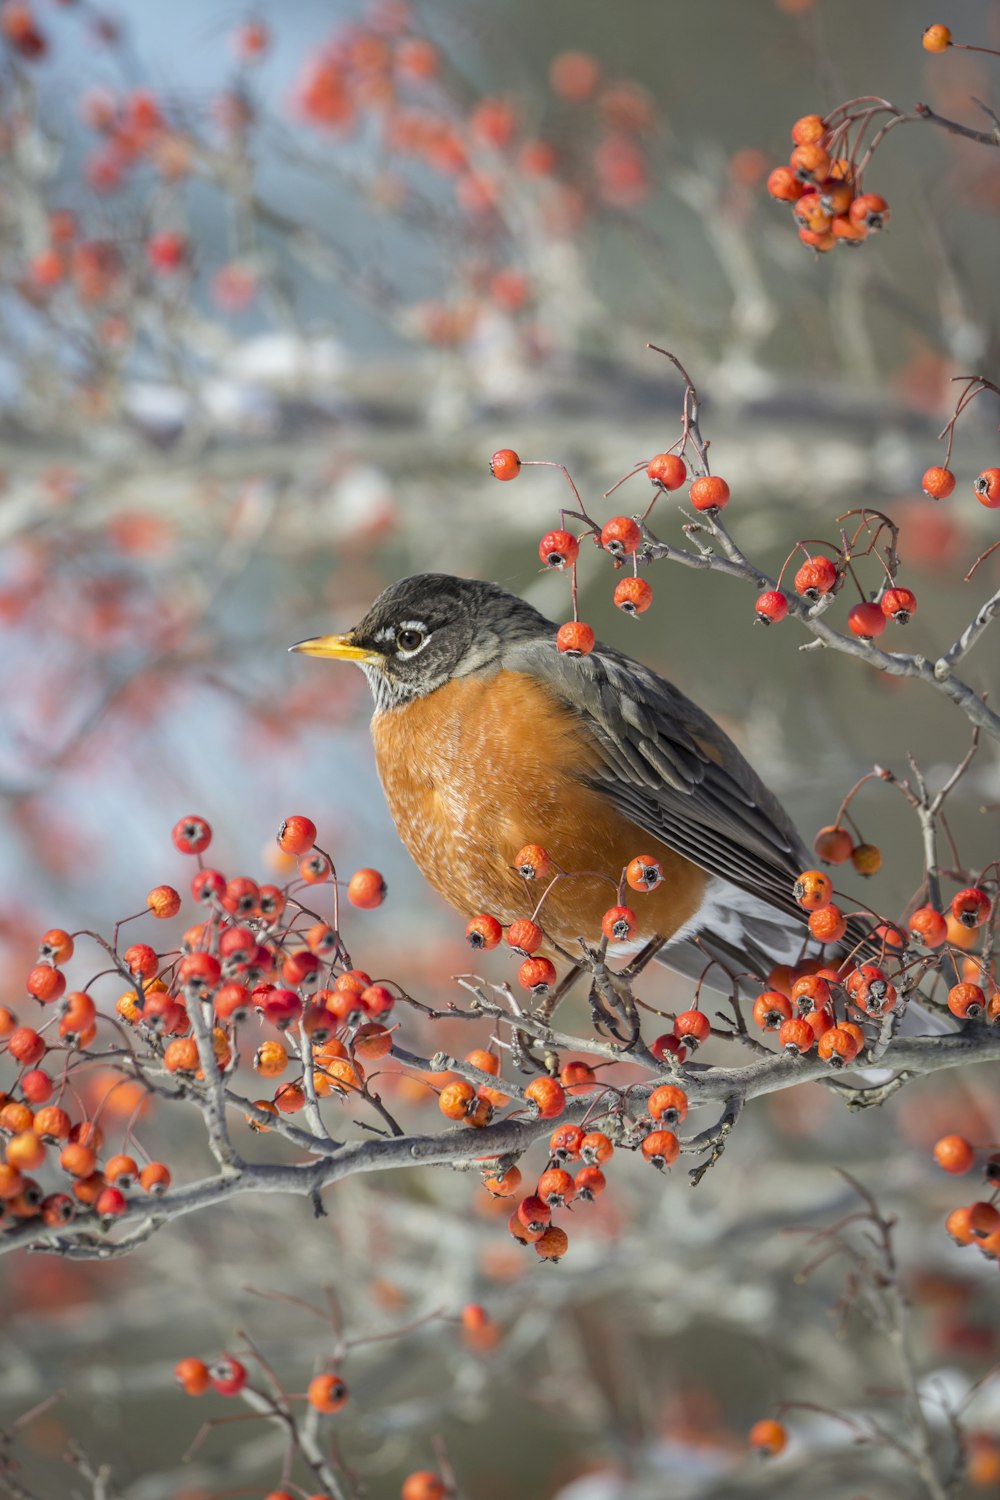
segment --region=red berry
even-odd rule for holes
[[[625,905],[616,905],[606,912],[602,920],[602,931],[609,941],[616,942],[622,942],[628,940],[636,928],[637,920],[635,913]]]
[[[659,885],[663,877],[662,866],[653,856],[641,855],[631,860],[626,870],[626,882],[632,889],[646,893]]]
[[[526,956],[534,954],[541,946],[544,940],[544,933],[538,925],[529,919],[519,919],[510,924],[507,933],[507,942],[516,951]]]
[[[816,602],[833,591],[838,581],[838,572],[832,561],[826,557],[818,556],[808,560],[800,567],[795,575],[794,584],[797,593],[810,602]]]
[[[154,271],[161,273],[172,273],[182,268],[190,257],[190,245],[185,235],[175,231],[166,231],[151,236],[146,247],[147,260]]]
[[[684,1061],[687,1051],[680,1039],[671,1032],[662,1034],[653,1041],[650,1047],[651,1054],[660,1062],[671,1058],[680,1064]]]
[[[292,855],[302,855],[308,852],[315,842],[317,834],[316,825],[308,818],[297,814],[283,820],[277,836],[279,847],[285,852]]]
[[[618,516],[608,521],[601,530],[601,546],[617,560],[634,553],[642,541],[641,530],[635,521],[628,517]]]
[[[547,992],[556,981],[556,969],[551,961],[543,957],[529,957],[519,966],[518,977],[520,985],[524,988],[539,994]]]
[[[226,1355],[213,1362],[209,1369],[209,1376],[211,1384],[218,1393],[225,1396],[236,1395],[247,1383],[247,1371],[241,1362]]]
[[[991,901],[985,892],[977,887],[969,887],[960,892],[952,899],[951,910],[953,917],[965,927],[971,929],[977,928],[985,922],[991,910]]]
[[[979,502],[987,508],[1000,508],[1000,468],[988,468],[983,471],[974,482],[974,491]]]
[[[909,588],[893,587],[884,593],[880,601],[881,610],[886,617],[902,625],[907,624],[915,613],[917,608],[917,600],[915,595]]]
[[[576,562],[579,552],[579,543],[572,534],[564,530],[557,530],[547,533],[542,539],[539,546],[539,555],[542,562],[546,567],[561,571]]]
[[[385,899],[387,888],[386,883],[380,872],[370,868],[363,868],[352,875],[347,887],[347,896],[352,905],[360,909],[374,909],[381,905]]]
[[[750,1446],[765,1456],[772,1457],[782,1452],[788,1441],[787,1429],[778,1421],[773,1419],[761,1419],[751,1427],[748,1437]]]
[[[195,854],[203,852],[211,843],[212,833],[210,825],[199,816],[189,815],[176,823],[172,832],[172,838],[176,848],[182,853]]]
[[[485,914],[471,918],[466,928],[466,938],[472,948],[482,950],[490,950],[498,946],[503,934],[500,922],[493,916]]]
[[[674,1034],[690,1048],[695,1049],[709,1038],[711,1028],[708,1017],[698,1010],[693,1009],[680,1013],[676,1018],[674,1024]]]
[[[540,846],[536,844],[529,844],[519,850],[513,862],[514,867],[525,880],[540,880],[546,878],[551,871],[551,861],[546,851]]]
[[[650,460],[646,470],[648,478],[656,485],[665,490],[670,491],[680,488],[687,479],[687,468],[682,458],[672,453],[661,453]]]
[[[653,591],[648,582],[637,577],[628,577],[619,581],[614,592],[614,602],[617,607],[633,617],[646,611],[653,602]]]
[[[956,482],[955,476],[947,467],[937,466],[932,466],[925,471],[922,481],[922,487],[925,493],[935,499],[944,499],[950,496],[954,490]]]
[[[848,624],[852,633],[863,641],[870,641],[882,633],[886,626],[886,617],[879,605],[865,601],[852,606],[848,616]]]
[[[26,984],[29,995],[45,1004],[54,1002],[62,996],[66,988],[66,980],[62,971],[48,964],[38,964],[30,970]]]
[[[556,637],[556,643],[559,651],[572,656],[588,655],[593,649],[596,639],[593,629],[583,622],[573,621],[565,624],[560,627]]]
[[[490,471],[497,480],[508,481],[515,479],[519,474],[521,467],[521,460],[515,451],[507,449],[501,449],[494,453],[489,462]]]
[[[717,476],[703,476],[694,480],[689,491],[689,502],[699,511],[714,511],[722,508],[727,504],[730,497],[729,487],[725,480]]]
[[[757,621],[765,625],[779,622],[787,616],[788,610],[788,602],[786,596],[780,590],[767,590],[758,597],[755,607]]]

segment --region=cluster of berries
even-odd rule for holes
[[[948,499],[953,493],[956,485],[956,476],[948,467],[935,465],[926,470],[922,479],[922,488],[927,495],[936,500]],[[991,467],[982,470],[973,483],[973,492],[979,503],[989,509],[1000,508],[1000,467]]]
[[[870,642],[882,634],[889,622],[906,625],[917,611],[917,598],[912,589],[893,583],[881,590],[876,600],[863,599],[850,608],[847,620],[848,628],[857,639]],[[793,583],[795,593],[809,606],[824,605],[841,589],[845,575],[845,566],[841,558],[835,561],[823,555],[809,556],[795,573]],[[758,622],[766,625],[778,623],[789,613],[789,596],[779,587],[766,590],[757,597],[754,616]]]
[[[142,941],[112,954],[117,968],[136,985],[117,1000],[115,1021],[134,1030],[144,1046],[143,1064],[181,1079],[204,1080],[208,1047],[216,1070],[225,1076],[239,1068],[238,1027],[253,1011],[282,1038],[262,1041],[252,1059],[261,1077],[278,1078],[296,1061],[298,1077],[279,1086],[273,1097],[255,1101],[249,1124],[260,1130],[275,1116],[304,1109],[309,1093],[302,1069],[310,1057],[315,1097],[362,1091],[365,1061],[389,1053],[393,1037],[385,1021],[397,998],[390,989],[345,964],[338,930],[321,921],[300,930],[303,909],[293,894],[295,886],[260,885],[246,876],[228,878],[200,861],[213,836],[206,820],[191,815],[176,824],[172,841],[181,852],[199,857],[190,892],[206,917],[184,933],[179,949],[163,954]],[[0,1219],[10,1225],[34,1217],[50,1227],[66,1225],[83,1212],[108,1225],[126,1212],[129,1193],[162,1194],[171,1186],[171,1170],[160,1160],[137,1161],[137,1142],[102,1157],[105,1132],[96,1119],[83,1115],[74,1077],[103,1020],[88,989],[69,991],[63,967],[74,957],[74,936],[56,928],[43,936],[38,961],[26,978],[27,996],[53,1014],[35,1026],[23,1024],[13,1010],[0,1006],[0,1051],[17,1070],[0,1099],[0,1129],[4,1158],[0,1166]],[[298,880],[307,887],[336,879],[329,857],[315,848],[316,825],[295,815],[284,821],[277,840],[285,854],[298,859]],[[346,885],[348,901],[361,909],[377,907],[386,895],[380,872],[363,868]],[[146,911],[161,920],[176,916],[183,902],[176,888],[162,884],[148,893]],[[64,1183],[48,1193],[32,1174],[51,1162],[55,1150]],[[199,1040],[197,1019],[204,1021],[206,1036]]]
[[[631,560],[634,572],[616,583],[612,602],[633,619],[648,610],[653,601],[653,589],[647,581],[638,576],[638,563],[648,560],[642,551],[646,538],[643,527],[660,495],[680,490],[689,480],[688,466],[679,453],[667,450],[635,468],[626,478],[644,470],[653,487],[653,497],[639,517],[619,515],[600,525],[583,511],[573,513],[586,522],[586,530],[577,536],[562,526],[543,535],[537,552],[544,567],[556,571],[575,570],[582,541],[589,535],[595,545],[611,557],[617,570]],[[691,477],[686,499],[694,510],[715,517],[729,503],[730,485],[720,476],[703,473]],[[568,655],[579,656],[592,652],[596,639],[592,627],[576,619],[562,626],[557,636],[557,648]],[[525,464],[549,466],[546,461],[523,460],[512,449],[500,449],[490,458],[490,470],[496,479],[507,482],[516,478]]]
[[[986,1155],[982,1170],[989,1196],[972,1203],[955,1208],[945,1220],[945,1229],[959,1246],[975,1245],[987,1259],[1000,1261],[1000,1209],[996,1206],[1000,1190],[1000,1153],[991,1152]],[[934,1160],[947,1172],[953,1175],[965,1175],[975,1167],[977,1158],[982,1155],[964,1136],[954,1134],[939,1138],[933,1149]]]
[[[797,120],[791,130],[793,148],[787,166],[778,166],[768,175],[767,188],[773,199],[790,205],[802,243],[818,252],[828,252],[838,245],[858,246],[871,234],[883,228],[890,219],[890,207],[881,195],[863,191],[856,161],[833,155],[834,133],[822,116],[811,114]]]
[[[532,1245],[541,1260],[558,1261],[570,1245],[567,1231],[554,1221],[554,1213],[575,1203],[592,1202],[604,1192],[608,1182],[604,1172],[616,1149],[608,1133],[583,1124],[569,1123],[557,1126],[548,1141],[548,1160],[532,1191],[521,1198],[524,1184],[521,1168],[510,1163],[484,1171],[484,1186],[494,1197],[519,1199],[508,1221],[509,1233],[521,1244]],[[622,1123],[620,1144],[639,1150],[646,1161],[661,1171],[675,1163],[682,1148],[674,1129],[685,1120],[689,1106],[686,1093],[674,1083],[656,1086],[646,1101],[646,1113]],[[587,1063],[573,1062],[563,1068],[560,1081],[549,1077],[536,1079],[527,1092],[542,1119],[555,1118],[565,1110],[568,1095],[593,1093],[600,1088],[593,1069]]]

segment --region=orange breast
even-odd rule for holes
[[[652,854],[662,862],[665,879],[654,892],[626,894],[639,920],[639,936],[670,935],[699,909],[706,881],[705,873],[624,819],[601,792],[586,785],[586,776],[599,759],[582,720],[534,679],[523,674],[501,672],[458,678],[420,700],[376,714],[372,725],[377,765],[390,809],[402,838],[425,877],[456,908],[468,916],[488,911],[505,924],[530,913],[545,886],[527,885],[512,867],[517,852],[527,843],[540,843],[558,866],[570,873],[548,893],[539,920],[556,941],[573,946],[578,936],[597,942],[603,913],[616,902],[616,886],[624,866],[637,854]]]

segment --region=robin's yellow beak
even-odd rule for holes
[[[383,659],[379,653],[352,643],[349,636],[323,636],[302,641],[291,646],[288,650],[318,657],[350,661],[362,664],[376,664]]]

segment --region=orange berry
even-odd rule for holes
[[[626,869],[626,882],[635,891],[647,892],[656,888],[663,879],[663,872],[659,861],[650,855],[640,855],[631,860]]]
[[[941,23],[933,23],[924,30],[922,37],[922,46],[928,52],[934,54],[943,52],[952,45],[952,33],[949,27]]]
[[[541,928],[534,922],[528,919],[519,919],[510,924],[507,931],[507,941],[511,948],[526,957],[532,955],[541,947],[544,940],[544,934]]]
[[[680,488],[687,478],[687,469],[683,459],[672,453],[662,453],[651,459],[647,466],[646,472],[649,479],[656,485],[668,491]]]
[[[853,223],[864,225],[869,232],[877,232],[888,223],[891,213],[888,203],[880,194],[866,193],[854,199],[848,212]]]
[[[571,1061],[563,1066],[560,1073],[560,1081],[568,1095],[580,1095],[588,1093],[597,1083],[596,1073],[591,1066],[581,1061]]]
[[[34,966],[29,973],[26,984],[27,993],[44,1004],[52,1003],[60,998],[66,989],[66,980],[63,973],[49,964],[44,963]]]
[[[497,480],[504,481],[510,481],[516,479],[521,470],[522,462],[515,451],[508,449],[501,449],[494,453],[489,462],[490,471]]]
[[[292,815],[282,822],[277,835],[278,845],[284,852],[293,855],[303,855],[311,849],[317,836],[316,826],[309,818],[299,815]]]
[[[496,918],[486,913],[471,918],[466,927],[466,938],[471,948],[479,950],[490,950],[497,947],[503,935],[502,926]]]
[[[379,871],[364,867],[353,874],[347,886],[347,896],[352,905],[361,909],[374,909],[381,905],[385,899],[388,887]]]
[[[969,1171],[974,1164],[975,1156],[973,1147],[964,1137],[957,1135],[949,1135],[939,1139],[932,1150],[936,1162],[946,1171],[955,1175],[961,1175]]]
[[[726,481],[720,477],[706,475],[695,479],[689,488],[689,501],[695,509],[702,512],[720,510],[729,502],[730,490]]]
[[[537,1186],[537,1195],[551,1208],[563,1207],[570,1203],[576,1195],[576,1190],[573,1177],[562,1168],[551,1168],[542,1173]]]
[[[792,1016],[792,1007],[788,998],[779,991],[769,990],[757,997],[753,1009],[753,1019],[760,1029],[767,1031],[777,1031],[782,1024]]]
[[[812,911],[828,904],[832,898],[832,884],[828,876],[823,872],[813,870],[804,872],[797,877],[793,889],[793,893],[799,905],[806,911]],[[831,831],[827,829],[817,836],[817,841],[823,834]]]
[[[642,533],[636,522],[629,517],[619,516],[611,519],[603,526],[600,536],[600,545],[615,559],[620,560],[635,553],[642,540]]]
[[[529,957],[519,966],[518,977],[520,985],[538,995],[546,994],[555,982],[557,974],[554,964],[545,957]]]
[[[484,1178],[484,1185],[491,1194],[496,1197],[506,1197],[513,1196],[518,1190],[522,1181],[522,1175],[519,1168],[512,1166],[501,1177],[491,1176]]]
[[[464,1120],[469,1113],[476,1096],[476,1091],[473,1085],[465,1080],[457,1080],[443,1087],[438,1097],[438,1108],[447,1118],[460,1121]]]
[[[828,825],[820,830],[814,839],[814,851],[826,864],[843,864],[849,859],[854,846],[852,837],[846,829],[837,825]],[[816,910],[815,906],[806,909]]]
[[[647,1102],[647,1107],[652,1118],[657,1121],[663,1120],[671,1127],[682,1122],[686,1118],[688,1106],[686,1093],[676,1085],[659,1085],[651,1094]]]
[[[569,1242],[567,1233],[559,1226],[550,1224],[537,1239],[534,1243],[535,1250],[540,1259],[553,1262],[560,1260],[567,1250]]]
[[[749,1445],[764,1456],[773,1457],[783,1451],[788,1441],[787,1429],[776,1419],[761,1419],[751,1427],[748,1437]]]
[[[139,1176],[140,1185],[144,1191],[154,1196],[158,1196],[167,1191],[171,1183],[171,1174],[165,1163],[153,1161],[143,1167]]]
[[[978,887],[969,887],[958,893],[951,901],[951,914],[956,920],[969,929],[975,929],[982,925],[990,914],[992,903],[986,893]]]
[[[795,146],[789,160],[789,165],[800,180],[807,182],[821,181],[830,174],[831,158],[826,149],[816,141]]]
[[[193,1037],[176,1038],[169,1043],[164,1051],[163,1062],[166,1069],[171,1072],[190,1075],[197,1074],[200,1068],[200,1061],[197,1043]]]
[[[150,891],[147,896],[147,906],[154,916],[161,919],[168,919],[177,914],[181,905],[181,899],[179,893],[173,888],[167,885],[161,885]]]
[[[600,1131],[592,1131],[584,1134],[579,1143],[579,1156],[588,1165],[603,1165],[610,1159],[614,1152],[613,1144],[605,1133]]]
[[[339,1375],[332,1373],[318,1375],[311,1380],[307,1392],[307,1398],[311,1406],[316,1410],[323,1413],[332,1413],[341,1409],[348,1400],[348,1387]]]
[[[772,170],[768,176],[766,185],[768,193],[777,201],[795,203],[807,190],[806,185],[800,180],[790,166],[780,165]]]
[[[65,963],[73,956],[74,948],[74,940],[68,933],[61,929],[51,929],[44,934],[40,943],[40,958],[57,965]]]
[[[855,871],[862,876],[869,877],[877,873],[881,867],[882,859],[881,850],[876,846],[867,842],[853,846],[850,858]]]
[[[932,466],[925,471],[922,481],[922,488],[926,494],[935,499],[944,499],[949,497],[955,489],[956,479],[954,473],[942,466]]]
[[[696,1008],[679,1013],[674,1022],[674,1035],[685,1044],[693,1051],[708,1039],[711,1029],[710,1022],[707,1016]]]
[[[557,632],[556,643],[560,652],[572,656],[588,655],[593,649],[596,639],[593,629],[583,622],[573,621],[562,625]]]
[[[823,118],[817,114],[811,114],[800,118],[792,125],[791,136],[794,145],[804,145],[815,144],[822,141],[826,130]]]
[[[543,1119],[553,1118],[562,1113],[566,1103],[566,1095],[561,1085],[556,1079],[546,1076],[535,1078],[525,1089],[525,1098],[537,1107],[538,1116]]]
[[[976,1020],[982,1017],[986,1002],[984,991],[976,984],[964,982],[954,986],[948,991],[947,1000],[948,1008],[953,1014],[961,1019]]]
[[[841,1067],[853,1061],[859,1050],[859,1045],[855,1036],[842,1027],[834,1025],[824,1032],[818,1041],[817,1051],[820,1058],[835,1067]]]
[[[634,576],[624,578],[617,583],[613,598],[614,605],[628,615],[635,617],[649,609],[653,601],[653,591],[651,585],[645,580]]]
[[[174,1367],[174,1378],[188,1396],[199,1396],[209,1388],[210,1380],[208,1367],[202,1360],[194,1358],[184,1358]]]
[[[1000,1210],[990,1201],[979,1201],[969,1206],[969,1215],[968,1226],[974,1239],[984,1239],[1000,1227]]]
[[[444,1481],[437,1475],[429,1471],[414,1471],[405,1478],[400,1493],[400,1500],[444,1500],[448,1492]]]
[[[659,1170],[672,1165],[679,1154],[680,1146],[676,1136],[671,1130],[657,1130],[648,1134],[644,1139],[641,1146],[642,1155],[647,1161]]]
[[[515,857],[513,864],[518,873],[526,880],[540,880],[546,878],[552,869],[552,863],[545,849],[536,844],[528,844],[521,848]]]
[[[846,919],[838,906],[831,903],[811,913],[808,922],[809,930],[812,936],[822,943],[838,942],[845,934],[847,929]]]
[[[816,1042],[815,1034],[806,1020],[795,1016],[781,1023],[778,1033],[778,1043],[782,1050],[791,1053],[807,1053]]]
[[[981,504],[991,509],[1000,507],[1000,468],[992,467],[981,472],[974,483],[974,493]]]

